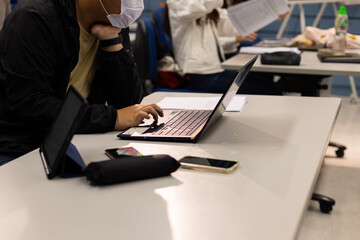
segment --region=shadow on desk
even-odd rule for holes
[[[227,141],[219,143],[215,131],[211,131],[206,134],[206,144],[214,147],[209,147],[208,152],[214,155],[221,156],[227,156],[233,160],[239,161],[241,173],[245,175],[260,185],[282,198],[288,194],[289,184],[293,176],[294,165],[296,162],[294,158],[299,150],[299,146],[275,136],[276,135],[264,132],[227,117],[222,117],[216,124],[224,126],[234,126],[231,128],[222,128],[221,130],[223,135],[227,136]],[[291,135],[292,122],[286,122],[279,116],[274,116],[268,119],[270,124],[278,123],[283,129],[287,129]],[[230,147],[215,147],[220,144],[221,146],[232,145],[231,149],[235,149],[229,153],[225,151]],[[260,119],[246,120],[249,121],[259,121]],[[262,151],[259,151],[259,146],[261,146]]]

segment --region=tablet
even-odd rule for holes
[[[40,153],[47,177],[50,179],[54,177],[58,174],[61,163],[65,158],[65,154],[73,136],[77,129],[78,125],[82,118],[87,106],[86,100],[82,96],[74,87],[70,86],[61,106],[53,123],[45,138],[43,140],[40,147]]]

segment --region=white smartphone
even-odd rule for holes
[[[182,168],[197,170],[202,171],[206,171],[224,173],[230,173],[234,171],[239,165],[239,163],[235,161],[225,160],[216,159],[199,157],[189,156],[187,156],[179,160],[180,163]]]

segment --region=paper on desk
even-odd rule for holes
[[[265,53],[282,52],[292,52],[300,54],[302,52],[296,47],[262,47],[250,46],[248,47],[241,47],[240,49],[240,53],[247,54],[260,54]]]
[[[293,43],[292,38],[282,38],[280,39],[265,39],[256,44],[256,46],[261,47],[288,47],[292,46]]]
[[[193,109],[200,110],[213,110],[220,99],[220,97],[166,97],[156,104],[163,109],[184,109],[189,110]],[[227,112],[240,112],[243,108],[247,102],[246,96],[234,96],[228,107],[226,109]]]
[[[172,145],[161,144],[141,143],[131,143],[123,147],[132,147],[134,148],[142,154],[145,155],[161,154],[165,154],[169,155],[175,159],[179,160],[185,156],[192,156],[203,157],[214,158],[214,156],[195,145],[194,144],[186,146]]]
[[[255,32],[276,20],[279,15],[288,12],[289,8],[285,0],[251,0],[253,1],[248,1],[228,7],[228,15],[230,20],[240,35],[245,36],[253,32]]]

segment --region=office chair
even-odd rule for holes
[[[175,88],[177,89],[170,88],[156,87],[157,73],[157,62],[162,51],[159,48],[159,39],[158,39],[154,22],[151,19],[145,18],[138,21],[138,26],[136,32],[136,38],[134,44],[134,57],[138,67],[140,78],[144,80],[149,86],[147,86],[147,93],[149,94],[152,92],[160,91],[181,92],[194,92],[190,90],[185,88]]]
[[[13,9],[20,0],[12,0],[10,1],[11,5],[11,9]]]
[[[163,23],[164,7],[159,7],[153,11],[153,20],[155,28],[155,32],[158,42],[158,47],[160,50],[160,54],[159,58],[163,57],[163,55],[169,55],[173,57],[174,57],[173,50],[172,41],[169,35],[164,32],[163,27]]]
[[[301,96],[319,96],[320,94],[320,90],[324,89],[328,89],[328,86],[326,85],[321,84],[322,80],[330,76],[311,75],[295,74],[279,74],[280,78],[276,83],[276,87],[280,90],[284,92],[296,92],[301,94]]]
[[[134,44],[134,57],[136,62],[138,66],[139,74],[141,79],[148,79],[151,81],[155,80],[157,68],[156,64],[157,60],[156,46],[155,33],[154,26],[151,20],[147,18],[145,18],[138,21],[138,26],[136,32],[136,38]]]

